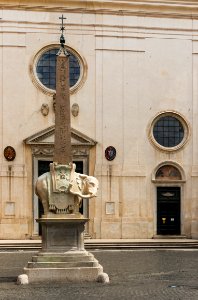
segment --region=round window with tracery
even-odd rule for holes
[[[176,118],[172,116],[164,116],[157,120],[153,128],[153,135],[156,141],[161,145],[165,147],[174,147],[181,143],[184,137],[184,128],[181,122]]]
[[[59,51],[58,47],[53,49],[49,50],[42,54],[37,63],[36,68],[36,72],[39,79],[43,85],[50,89],[55,90],[56,86],[56,62],[57,52]],[[80,75],[80,66],[78,58],[68,50],[69,55],[69,67],[70,87],[71,87],[75,85],[79,79]]]
[[[30,66],[30,74],[32,77],[33,83],[45,93],[45,94],[52,95],[55,93],[56,87],[56,62],[57,54],[59,50],[60,46],[56,44],[51,45],[47,46],[40,50],[35,56]],[[85,81],[87,73],[87,65],[85,60],[77,51],[67,45],[65,48],[69,54],[69,73],[70,93],[72,93],[80,88]]]
[[[151,140],[154,144],[156,146],[161,149],[169,151],[176,150],[183,146],[186,142],[188,137],[189,130],[189,126],[188,126],[186,121],[179,114],[172,112],[165,112],[160,114],[152,121],[150,134]]]

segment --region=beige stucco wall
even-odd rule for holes
[[[89,231],[92,236],[98,238],[152,238],[156,233],[156,185],[152,180],[152,175],[157,166],[166,161],[178,164],[181,168],[185,177],[184,182],[175,184],[181,187],[181,233],[190,237],[198,237],[198,208],[197,195],[198,173],[198,98],[198,44],[197,39],[198,21],[182,17],[176,18],[163,16],[156,18],[148,12],[144,17],[131,14],[102,13],[95,8],[83,14],[81,10],[74,12],[67,10],[66,43],[80,54],[86,62],[87,76],[83,86],[71,95],[71,104],[79,103],[80,113],[78,117],[72,117],[72,127],[97,141],[97,147],[90,152],[89,172],[99,178],[100,186],[96,200],[90,200],[89,211],[90,222]],[[45,94],[34,84],[30,70],[35,56],[43,47],[59,41],[59,20],[60,12],[56,11],[7,9],[3,7],[0,11],[1,22],[0,27],[0,95],[1,108],[0,121],[1,125],[0,138],[0,238],[29,238],[33,233],[33,217],[32,156],[30,147],[22,142],[25,138],[54,124],[54,113],[52,105],[52,96]],[[177,112],[183,116],[189,126],[189,135],[187,143],[178,151],[164,152],[155,147],[149,140],[149,128],[154,117],[161,112],[169,110]],[[3,155],[3,150],[8,144],[16,149],[16,159],[12,162],[7,162]],[[112,162],[105,160],[104,149],[111,145],[116,148],[117,156]],[[115,214],[106,214],[106,202],[115,202]],[[49,114],[45,118],[39,110],[44,102],[50,106]],[[166,13],[165,8],[160,11]]]

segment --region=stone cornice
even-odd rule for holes
[[[85,1],[75,0],[6,0],[2,1],[0,0],[0,9],[30,10],[37,11],[70,12],[72,12],[110,14],[130,15],[143,16],[181,18],[198,19],[198,1],[183,0],[141,0],[105,0],[107,1],[97,0],[92,1],[90,0]]]
[[[55,125],[53,125],[32,135],[24,140],[25,145],[26,144],[33,145],[50,145],[54,144],[54,141],[46,142],[46,140],[45,139],[51,136],[53,136],[54,138]],[[71,138],[73,139],[72,144],[74,145],[83,146],[87,146],[91,147],[96,145],[98,143],[97,142],[86,135],[73,128],[71,128]]]

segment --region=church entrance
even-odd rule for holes
[[[180,193],[181,195],[180,187],[157,187],[157,234],[162,235],[179,235],[181,232],[181,223],[180,216],[181,204],[180,197],[181,199]]]
[[[47,172],[49,172],[50,168],[49,167],[50,163],[52,163],[52,161],[48,160],[38,160],[38,177]],[[76,172],[79,173],[83,173],[83,161],[73,161],[76,165]],[[41,218],[41,217],[44,213],[43,207],[40,199],[38,199],[38,217]],[[82,204],[80,208],[80,212],[81,214],[86,213],[85,208],[85,203],[84,204],[82,199]],[[41,229],[40,223],[39,225],[39,235],[41,235],[42,234]],[[85,202],[85,200],[83,201]]]
[[[39,234],[39,227],[36,221],[42,214],[42,205],[38,200],[38,198],[34,192],[34,187],[38,176],[44,173],[49,171],[49,165],[52,160],[54,156],[54,133],[55,129],[54,125],[53,125],[25,139],[25,143],[31,147],[33,162],[32,160],[33,166],[33,216],[32,220],[33,222],[33,226],[32,235],[36,238]],[[96,141],[92,139],[84,134],[72,128],[71,129],[72,155],[74,161],[76,165],[76,172],[78,173],[89,174],[89,168],[93,170],[94,164],[94,160],[89,159],[90,149],[96,145]],[[89,200],[84,198],[81,209],[81,213],[87,218],[89,217]],[[85,227],[88,225],[86,223]]]

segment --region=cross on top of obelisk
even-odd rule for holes
[[[59,18],[62,22],[60,29],[62,32],[60,39],[60,43],[62,47],[64,47],[65,41],[64,34],[63,34],[65,29],[64,24],[63,22],[65,21],[63,20],[67,18],[63,17],[63,14],[61,18],[60,16]]]
[[[60,17],[58,18],[62,21],[60,29],[61,33],[62,32],[60,37],[60,41],[61,47],[58,53],[56,54],[59,55],[63,53],[67,56],[69,55],[64,46],[65,44],[64,31],[65,29],[64,24],[64,20],[66,20],[66,19],[63,15]]]
[[[63,17],[63,14],[62,17],[59,17],[60,20],[62,20],[62,25],[60,30],[62,31],[62,34],[65,28],[63,23],[65,19],[66,20],[68,18]]]

